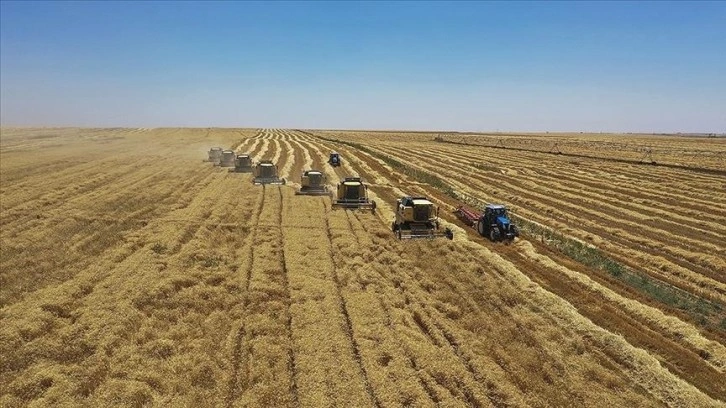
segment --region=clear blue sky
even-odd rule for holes
[[[585,131],[726,132],[726,2],[592,2],[336,3],[164,2],[0,2],[0,117],[3,125],[161,126],[234,126],[267,127],[545,131]]]

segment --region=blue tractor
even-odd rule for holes
[[[331,152],[329,157],[329,161],[328,161],[331,166],[336,167],[341,165],[341,158],[339,153],[335,152]]]
[[[477,230],[480,235],[487,237],[492,241],[510,241],[519,235],[519,230],[511,221],[508,216],[506,206],[500,205],[488,204],[484,209],[484,213],[481,214],[477,222]]]

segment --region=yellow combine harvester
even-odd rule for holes
[[[252,157],[248,154],[238,154],[236,157],[234,162],[235,168],[230,170],[231,172],[246,173],[253,171],[252,162]]]
[[[368,198],[367,186],[365,185],[360,177],[346,177],[337,185],[337,198],[333,200],[332,207],[339,207],[357,209],[370,209],[375,213],[376,206],[376,202]]]
[[[439,237],[445,237],[449,239],[453,239],[453,231],[447,227],[441,232],[438,217],[438,208],[430,201],[425,197],[417,197],[405,196],[397,200],[396,207],[396,217],[392,225],[392,229],[398,239],[432,238]]]
[[[326,182],[326,178],[322,172],[317,170],[307,170],[303,172],[301,179],[301,189],[294,194],[298,195],[328,195],[329,191]]]
[[[215,165],[219,165],[221,158],[223,149],[220,147],[211,147],[208,153],[208,159],[204,161],[214,163]]]
[[[235,163],[235,152],[232,150],[224,150],[221,155],[221,160],[219,165],[222,167],[234,167]]]
[[[253,182],[255,185],[274,184],[283,185],[287,183],[284,178],[280,179],[278,175],[278,171],[277,166],[273,164],[271,160],[263,160],[257,164],[254,170],[254,175]]]

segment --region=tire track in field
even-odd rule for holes
[[[394,268],[391,275],[381,275],[381,282],[395,280],[398,295],[402,296],[409,309],[413,309],[410,313],[410,317],[424,336],[433,344],[440,349],[449,348],[453,357],[477,384],[481,385],[483,393],[491,404],[499,406],[510,398],[497,387],[492,379],[487,377],[469,361],[469,357],[460,348],[464,341],[457,339],[456,335],[444,325],[446,319],[433,312],[430,305],[432,295],[429,290],[423,287],[419,279],[411,273],[410,268]],[[433,401],[439,399],[429,382],[433,380],[437,384],[447,390],[453,398],[461,398],[469,406],[487,406],[487,401],[478,399],[474,383],[459,383],[455,385],[431,378],[426,371],[417,369],[419,383]],[[352,220],[366,232],[365,237],[373,236],[380,237],[389,232],[377,223],[373,224],[365,222],[360,218],[370,218],[366,213],[354,212]],[[416,368],[416,359],[421,358],[404,347],[407,356],[412,362],[412,367]],[[381,246],[368,238],[366,245]],[[355,228],[351,224],[351,234],[355,234]],[[474,303],[462,294],[468,303]],[[409,246],[410,242],[403,242],[402,245]]]
[[[233,362],[228,389],[227,404],[233,404],[297,405],[297,379],[291,369],[297,369],[295,356],[289,359],[292,348],[291,326],[288,331],[290,299],[285,287],[288,277],[284,273],[287,269],[283,249],[282,226],[279,225],[282,187],[277,187],[263,186],[264,201],[261,206],[257,230],[252,238],[251,258],[248,267],[249,278],[246,284],[242,329],[236,333],[237,337],[234,342]]]
[[[371,406],[352,347],[345,329],[344,317],[338,301],[333,277],[334,267],[329,248],[325,226],[325,197],[295,196],[290,189],[282,188],[285,201],[285,212],[283,216],[283,230],[292,300],[291,306],[294,343],[298,373],[299,401],[302,406]]]
[[[241,393],[240,387],[240,383],[246,384],[249,378],[249,372],[248,361],[246,361],[245,378],[240,380],[240,368],[242,364],[244,340],[247,336],[245,322],[247,315],[246,311],[249,303],[249,290],[254,264],[254,244],[258,233],[260,218],[265,201],[265,187],[263,184],[262,191],[254,210],[253,220],[250,224],[251,230],[244,245],[249,247],[248,257],[249,261],[247,270],[245,271],[244,284],[244,292],[242,306],[244,312],[242,316],[240,326],[235,333],[232,357],[231,370],[227,384],[228,391],[225,400],[225,406],[229,408],[233,407],[233,403]]]
[[[441,349],[448,347],[454,356],[462,366],[484,389],[490,403],[496,406],[500,406],[499,402],[506,399],[505,395],[495,388],[491,379],[485,379],[463,354],[459,348],[459,341],[444,329],[441,322],[432,315],[425,303],[429,301],[428,296],[428,291],[422,287],[420,282],[403,267],[403,273],[398,271],[393,272],[395,282],[400,282],[395,285],[409,309],[413,309],[410,313],[410,317],[420,331],[432,344]],[[459,384],[455,387],[435,379],[425,370],[420,370],[416,361],[420,357],[404,346],[405,353],[410,362],[412,368],[416,369],[418,383],[434,403],[439,404],[441,399],[431,385],[432,381],[448,391],[450,397],[455,398],[459,395],[463,398],[467,405],[473,407],[487,406],[476,397],[474,391],[465,384]],[[365,215],[353,211],[353,220],[365,231],[367,236],[380,234],[382,227],[377,226],[370,227],[360,218]],[[360,244],[352,221],[349,216],[351,232]],[[380,275],[382,282],[390,280],[391,276]],[[404,291],[400,281],[406,282],[406,290]],[[414,291],[418,299],[411,297]],[[372,240],[369,245],[376,245]],[[419,305],[415,309],[413,305]]]
[[[284,203],[282,190],[283,186],[277,186],[277,190],[279,195],[280,207],[278,214],[279,241],[279,245],[281,254],[280,259],[282,266],[282,278],[284,291],[287,299],[286,306],[286,329],[289,343],[288,352],[288,358],[289,360],[288,369],[291,374],[291,379],[293,402],[295,406],[299,406],[298,385],[297,379],[298,373],[295,355],[293,350],[294,340],[292,333],[292,314],[290,308],[292,300],[287,263],[285,252],[285,247],[284,236],[282,232],[283,220]]]
[[[349,311],[342,291],[342,285],[338,273],[338,269],[342,267],[336,260],[334,256],[335,250],[333,246],[333,238],[332,231],[329,220],[331,210],[323,203],[324,208],[326,232],[328,240],[328,246],[330,253],[330,258],[333,265],[333,279],[335,284],[337,300],[345,321],[345,331],[352,346],[353,352],[365,386],[366,391],[374,406],[380,408],[381,404],[374,392],[366,369],[361,358],[360,347],[355,337]]]
[[[388,338],[386,342],[388,352],[398,356],[399,352],[401,358],[409,362],[408,369],[416,372],[414,384],[418,384],[421,390],[428,398],[431,401],[437,402],[447,398],[465,402],[470,406],[483,406],[487,404],[481,402],[479,398],[475,396],[475,391],[471,388],[472,384],[467,385],[461,384],[457,386],[436,381],[438,385],[448,392],[448,396],[439,396],[431,384],[431,379],[425,372],[421,371],[417,368],[416,360],[421,357],[412,352],[409,346],[403,344],[404,339],[399,339],[395,333],[391,333],[392,337]],[[368,248],[374,247],[379,248],[370,238],[367,234],[362,234],[358,231],[367,231],[377,236],[384,232],[383,226],[378,223],[379,219],[375,216],[368,216],[367,214],[352,210],[340,210],[345,212],[345,216],[348,235],[352,235],[355,240],[357,247],[364,251]],[[378,282],[374,285],[380,287],[382,291],[393,291],[398,296],[407,296],[396,291],[390,283],[392,276],[397,276],[401,275],[397,270],[391,270],[392,275],[379,271]],[[389,307],[383,299],[379,298],[380,307],[390,325],[392,320],[391,312]],[[374,220],[374,224],[370,225],[371,231],[362,226],[366,225],[361,221],[361,217],[370,218],[368,221]],[[443,339],[440,343],[433,337],[428,336],[431,342],[439,347],[444,347]],[[404,280],[409,282],[408,287],[417,287],[416,283],[411,284],[410,276],[402,275],[407,276]],[[462,369],[467,369],[465,361],[459,360]],[[489,389],[486,391],[492,395],[500,395],[495,391]],[[470,378],[477,378],[477,372],[470,372]],[[357,355],[361,358],[362,365],[362,358],[360,348]],[[406,304],[413,304],[412,300],[408,299]],[[415,312],[411,320],[416,321],[416,316]],[[386,229],[383,236],[388,235],[388,231]],[[356,228],[353,224],[356,224],[362,228]],[[392,296],[393,292],[385,296],[387,297]],[[414,398],[410,393],[408,398]],[[367,276],[364,280],[371,280]],[[393,278],[395,282],[400,278]],[[426,329],[422,333],[427,334]],[[438,338],[444,339],[443,335]],[[400,291],[402,287],[398,287]],[[408,392],[412,392],[410,388]],[[353,213],[352,218],[350,213]]]

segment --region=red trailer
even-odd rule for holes
[[[455,213],[460,220],[469,226],[475,227],[482,214],[463,205],[460,205],[455,211]]]

